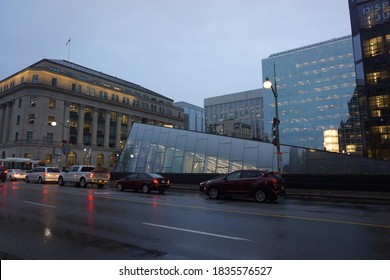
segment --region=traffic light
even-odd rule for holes
[[[272,131],[272,143],[274,146],[278,146],[278,128],[280,121],[279,119],[275,118],[273,118]]]

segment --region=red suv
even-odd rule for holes
[[[276,201],[281,196],[285,194],[284,180],[274,172],[271,172],[259,170],[238,170],[240,171],[235,171],[225,176],[216,178],[203,183],[205,192],[210,198],[215,199],[220,196],[229,195],[247,195],[253,197],[257,202]]]

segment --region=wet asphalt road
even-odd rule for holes
[[[23,182],[0,182],[0,258],[7,259],[17,258],[26,259],[54,259],[58,260],[75,259],[138,259],[142,260],[187,259],[191,260],[204,259],[283,259],[291,260],[340,259],[370,259],[374,260],[390,258],[390,205],[382,205],[286,199],[274,203],[258,204],[250,199],[242,198],[211,200],[203,194],[196,191],[172,190],[163,195],[156,193],[144,194],[130,191],[120,192],[113,188],[98,189],[94,187],[86,189],[69,186],[60,187],[55,184],[27,184]]]

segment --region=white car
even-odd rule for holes
[[[57,183],[58,182],[58,178],[60,175],[60,169],[56,167],[46,167],[40,166],[32,169],[31,172],[27,173],[25,180],[27,183],[32,182],[42,183],[51,182]]]
[[[7,179],[11,181],[20,180],[25,180],[26,174],[27,174],[26,171],[25,171],[21,169],[9,169],[8,168]]]

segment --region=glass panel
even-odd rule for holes
[[[141,149],[137,160],[137,167],[140,167],[145,166],[146,162],[147,154],[147,149]]]
[[[220,144],[219,147],[218,151],[218,155],[219,159],[227,159],[225,160],[229,159],[230,153],[230,144]]]
[[[173,159],[172,168],[172,172],[175,173],[182,173],[182,169],[181,169],[183,162],[183,157],[176,157],[176,155]]]
[[[183,171],[183,173],[191,173],[192,171],[193,164],[194,154],[193,152],[186,152],[184,156]]]
[[[204,162],[194,162],[193,171],[193,173],[204,173]]]
[[[244,158],[244,164],[246,169],[252,169],[253,167],[256,168],[257,166],[257,160],[258,152],[257,154],[258,149],[256,148],[246,148],[245,147],[243,156]],[[249,168],[250,167],[252,168]]]
[[[360,38],[360,34],[359,34],[353,38],[353,42],[354,52],[355,62],[360,61],[362,58],[361,42]]]
[[[217,136],[211,135],[210,135],[208,139],[207,151],[206,153],[207,155],[211,155],[216,156],[218,154],[218,150],[219,140]]]
[[[233,139],[231,146],[232,147],[230,157],[231,160],[241,160],[242,162],[244,150],[244,141],[242,140],[237,139]]]
[[[161,172],[162,170],[162,164],[164,156],[164,153],[157,153],[156,156],[154,163],[153,170],[155,172]]]
[[[205,172],[208,173],[215,173],[216,171],[217,161],[217,157],[215,156],[208,156],[206,157],[205,168]]]
[[[230,161],[229,164],[229,172],[237,171],[238,170],[242,170],[243,168],[242,161]]]
[[[167,148],[165,153],[163,165],[163,168],[172,167],[172,161],[174,154],[174,148]]]
[[[224,159],[218,159],[217,164],[217,173],[227,174],[228,173],[229,161]]]

